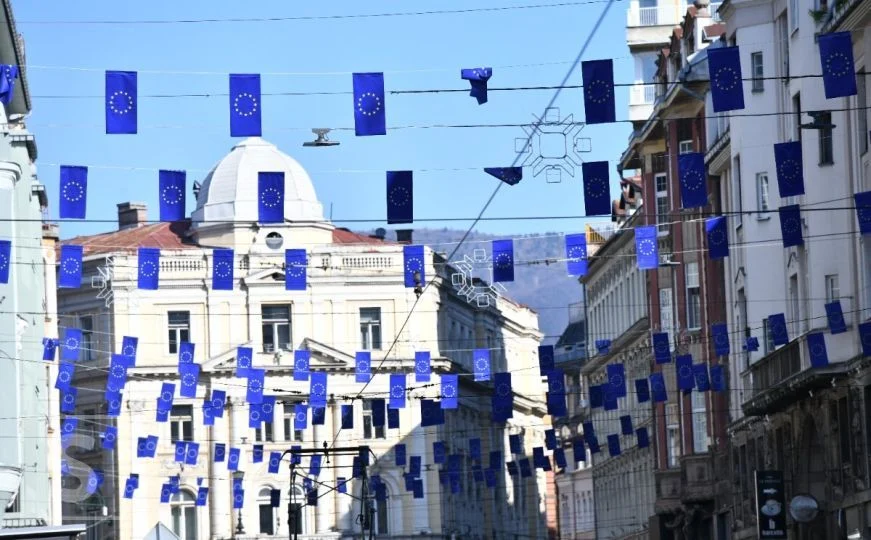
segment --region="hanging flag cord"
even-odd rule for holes
[[[290,495],[288,499],[288,527],[291,540],[298,540],[294,484],[297,474],[296,470],[297,464],[295,460],[296,456],[323,454],[329,464],[329,455],[343,455],[360,456],[364,453],[376,457],[368,446],[342,447],[328,448],[326,446],[322,449],[288,449],[283,452],[279,461],[283,460],[286,455],[291,455],[290,472]],[[361,476],[362,488],[360,498],[350,493],[345,493],[349,496],[360,501],[361,505],[361,513],[357,516],[357,520],[361,525],[361,535],[365,538],[367,529],[369,533],[369,539],[374,540],[373,515],[375,511],[371,501],[368,486],[367,466],[361,465]],[[329,486],[312,478],[313,483],[327,488],[327,492],[338,490],[337,486]]]

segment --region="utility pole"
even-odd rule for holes
[[[290,496],[288,500],[288,519],[289,535],[292,540],[298,540],[295,497],[294,489],[297,465],[294,460],[295,456],[321,454],[325,456],[351,455],[358,456],[372,453],[368,446],[360,446],[356,447],[340,447],[317,449],[289,449],[282,452],[281,461],[287,455],[291,455],[290,472]],[[361,528],[361,538],[366,538],[366,530],[369,529],[369,539],[374,540],[374,530],[371,517],[372,513],[368,484],[367,467],[361,465],[362,471],[362,495],[359,499],[361,503],[361,512],[360,516]],[[329,487],[328,492],[337,489],[336,487]],[[354,494],[348,493],[353,498],[358,499]],[[316,482],[317,484],[326,486],[320,482]]]

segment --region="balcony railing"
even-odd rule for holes
[[[655,100],[655,84],[650,84],[637,83],[631,87],[630,100],[630,105],[652,105]]]
[[[719,22],[721,21],[721,17],[717,11],[721,5],[721,2],[713,3],[713,2],[709,4],[709,12],[711,16],[712,20]]]
[[[641,7],[634,1],[627,12],[627,27],[634,27],[672,25],[678,23],[677,11],[674,5],[669,5],[649,7]]]

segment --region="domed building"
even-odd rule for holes
[[[454,290],[445,260],[424,247],[424,276],[436,279],[422,291],[404,285],[404,243],[352,232],[326,221],[311,178],[297,161],[260,137],[238,142],[194,188],[196,207],[185,222],[149,223],[144,203],[118,204],[118,230],[65,241],[85,246],[85,273],[81,288],[58,290],[61,333],[83,331],[75,377],[77,434],[66,454],[71,477],[88,478],[91,470],[102,470],[104,480],[95,493],[67,504],[65,516],[85,514],[97,504],[117,519],[97,523],[96,538],[145,538],[160,523],[184,540],[283,537],[295,531],[301,539],[361,537],[361,499],[372,483],[352,478],[354,457],[349,450],[326,456],[319,474],[313,474],[307,455],[291,476],[288,457],[270,473],[270,454],[298,446],[305,450],[368,447],[372,455],[365,473],[383,487],[367,491],[375,537],[437,537],[490,538],[521,532],[526,537],[546,537],[544,470],[522,479],[499,469],[494,489],[472,479],[476,462],[468,458],[470,437],[480,438],[483,459],[496,450],[509,461],[508,433],[522,433],[526,453],[543,444],[544,385],[538,377],[514,376],[514,413],[505,427],[490,421],[491,386],[461,376],[459,409],[446,411],[444,425],[421,427],[421,399],[439,399],[439,373],[472,373],[472,349],[490,348],[493,372],[538,372],[536,350],[541,338],[535,312],[502,298],[486,308],[470,304]],[[275,224],[258,223],[258,176],[261,171],[284,173],[284,222]],[[263,395],[275,399],[269,422],[254,418],[248,398],[247,366],[240,367],[240,348],[251,350],[251,368],[264,371]],[[311,373],[327,373],[327,407],[298,414],[310,400],[310,377],[295,368],[295,351],[308,351]],[[443,441],[449,454],[461,456],[461,488],[442,488],[432,446]],[[160,248],[158,289],[137,289],[137,248]],[[114,353],[126,354],[135,349],[120,398],[107,400],[107,375]],[[406,404],[387,426],[382,423],[391,374],[406,374]],[[213,289],[213,249],[233,249],[232,290]],[[287,249],[306,250],[304,287],[288,291],[284,256]],[[405,476],[409,465],[397,465],[396,445],[422,460],[422,499],[415,499]],[[200,369],[193,397],[180,396],[182,361],[190,356]],[[415,382],[415,353],[430,351],[432,382]],[[368,384],[356,383],[356,353],[370,353],[373,376]],[[238,457],[243,505],[235,509],[234,474],[221,452]],[[157,437],[154,456],[139,456],[139,438]],[[167,382],[175,385],[171,406],[158,401]],[[270,506],[272,490],[281,490],[280,509]],[[128,499],[124,493],[135,474],[139,485]],[[210,489],[204,505],[196,504],[201,487]],[[210,405],[222,391],[227,396],[221,408]],[[107,433],[115,436],[115,444],[102,445]],[[293,508],[293,528],[288,525],[288,504]],[[186,458],[175,461],[179,447]]]

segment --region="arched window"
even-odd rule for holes
[[[388,498],[383,500],[376,500],[376,513],[374,521],[375,529],[375,533],[379,535],[387,535],[389,532],[388,528],[389,518],[388,506],[389,494]]]
[[[278,508],[273,508],[271,504],[271,488],[265,487],[260,490],[258,497],[259,521],[259,530],[260,534],[268,535],[272,535],[276,534],[277,512]]]
[[[289,531],[292,535],[294,533],[301,534],[310,534],[309,529],[306,508],[306,499],[304,489],[298,485],[293,485],[292,497],[289,502],[293,511],[293,523],[289,523]]]
[[[197,540],[198,535],[197,520],[197,509],[195,505],[195,498],[193,493],[183,489],[173,495],[170,501],[173,527],[173,532],[182,540]]]

